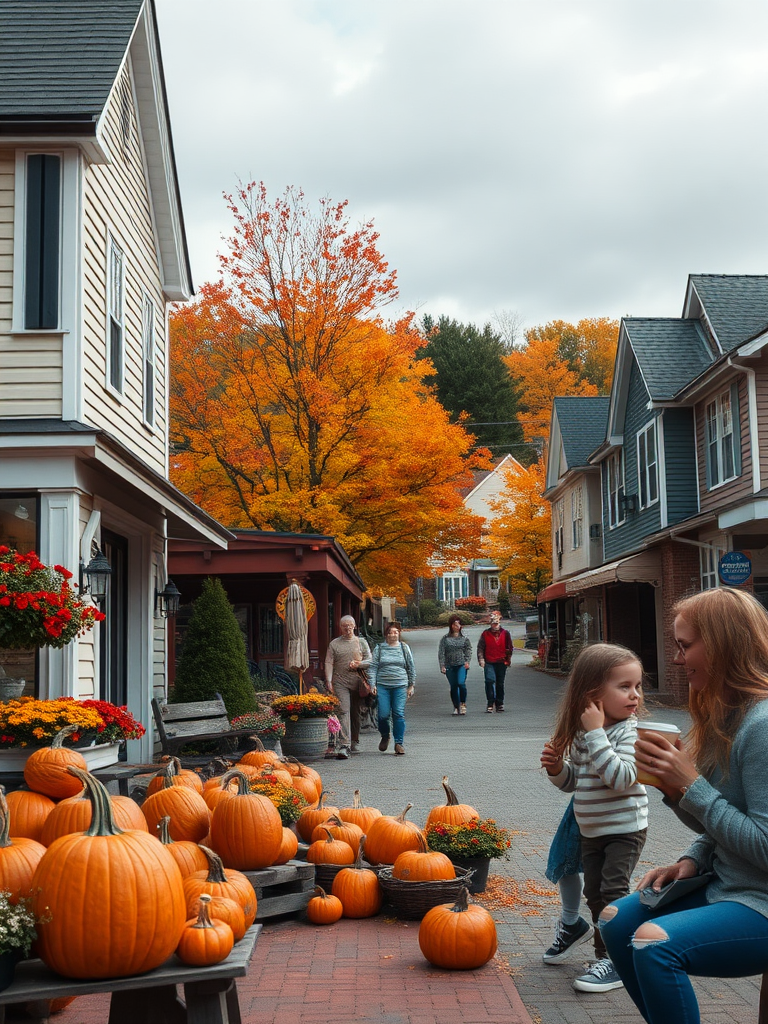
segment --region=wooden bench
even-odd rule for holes
[[[42,1017],[47,1016],[48,1000],[97,993],[111,993],[109,1024],[241,1024],[236,978],[245,976],[262,926],[255,923],[225,961],[210,967],[195,967],[184,964],[174,956],[160,967],[145,974],[116,979],[84,981],[64,978],[54,973],[39,960],[25,961],[17,966],[15,979],[11,986],[0,993],[0,1024],[4,1022],[6,1005],[38,1003]],[[183,985],[186,1005],[177,998],[176,985]]]
[[[162,703],[153,697],[152,706],[163,754],[170,756],[178,756],[178,751],[185,745],[196,742],[219,741],[252,736],[256,733],[253,729],[232,729],[223,700],[219,694],[215,700],[183,703]],[[210,754],[201,759],[207,762],[214,756]],[[188,759],[197,763],[200,759]]]

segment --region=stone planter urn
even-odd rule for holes
[[[296,757],[300,761],[323,758],[328,745],[328,717],[313,717],[311,718],[300,718],[294,721],[290,719],[286,720],[286,732],[281,742],[282,749],[284,754]]]

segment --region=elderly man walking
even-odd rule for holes
[[[358,750],[360,722],[358,687],[360,679],[357,669],[370,666],[371,652],[366,641],[355,635],[355,619],[348,614],[340,619],[341,635],[330,642],[325,661],[325,673],[327,689],[339,699],[338,717],[341,725],[338,759],[344,760]]]
[[[506,671],[511,662],[513,647],[512,637],[508,630],[501,628],[501,615],[497,612],[492,612],[490,618],[490,627],[481,634],[477,647],[478,664],[483,668],[487,703],[487,713],[504,712],[505,682]]]

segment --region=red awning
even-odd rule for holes
[[[537,603],[539,604],[566,597],[565,581],[551,584],[537,595]]]

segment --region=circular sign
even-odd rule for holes
[[[752,562],[743,552],[731,551],[721,557],[718,564],[718,571],[721,582],[726,585],[735,586],[742,584],[748,580],[752,573]]]
[[[306,588],[300,586],[301,591],[303,596],[308,620],[315,614],[316,606],[313,596]],[[283,620],[285,619],[285,607],[289,588],[287,587],[281,591],[276,600],[276,611],[279,617]]]

